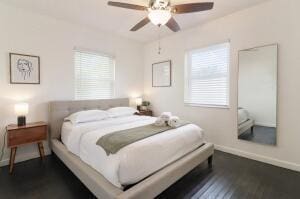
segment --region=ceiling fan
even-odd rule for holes
[[[132,4],[119,2],[109,1],[107,5],[118,7],[142,11],[148,11],[148,16],[146,17],[132,28],[130,31],[136,31],[143,27],[151,21],[155,25],[160,26],[165,25],[173,31],[178,32],[181,28],[172,16],[174,14],[181,14],[197,12],[202,11],[209,10],[213,8],[214,4],[213,2],[208,2],[192,3],[175,5],[171,5],[170,0],[150,0],[148,8],[147,6],[145,6]]]

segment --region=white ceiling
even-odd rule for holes
[[[15,6],[31,10],[31,11],[61,19],[74,23],[81,24],[97,29],[108,32],[112,32],[116,34],[142,42],[147,42],[152,41],[158,38],[158,28],[152,24],[149,24],[142,29],[136,32],[130,32],[129,30],[148,14],[144,11],[137,11],[107,6],[107,0],[0,0],[2,2]],[[176,4],[209,1],[213,1],[215,4],[213,10],[197,13],[190,14],[176,15],[175,18],[179,24],[182,30],[190,28],[194,26],[202,24],[206,22],[246,8],[268,0],[171,0],[172,5]],[[148,0],[114,0],[117,1],[143,5],[148,5]],[[167,28],[162,26],[161,36],[164,36],[177,33],[173,33]]]

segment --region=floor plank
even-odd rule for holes
[[[238,138],[244,140],[253,142],[258,143],[270,145],[276,145],[277,139],[276,130],[277,129],[272,127],[268,127],[256,125],[255,124],[254,129],[252,134],[250,129],[249,129],[242,134],[238,136]]]

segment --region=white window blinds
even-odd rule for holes
[[[113,97],[114,93],[114,60],[111,56],[105,55],[89,52],[75,51],[75,99],[81,100],[90,99],[108,99]]]
[[[193,105],[208,106],[216,106],[225,107],[229,105],[228,93],[229,93],[228,83],[229,75],[229,67],[230,45],[229,43],[223,43],[200,49],[189,51],[186,56],[185,81],[185,103]]]

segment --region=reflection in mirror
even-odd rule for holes
[[[263,144],[276,145],[277,110],[277,54],[278,48],[277,44],[248,49],[239,51],[239,71],[238,94],[238,138],[244,140],[255,142]]]

